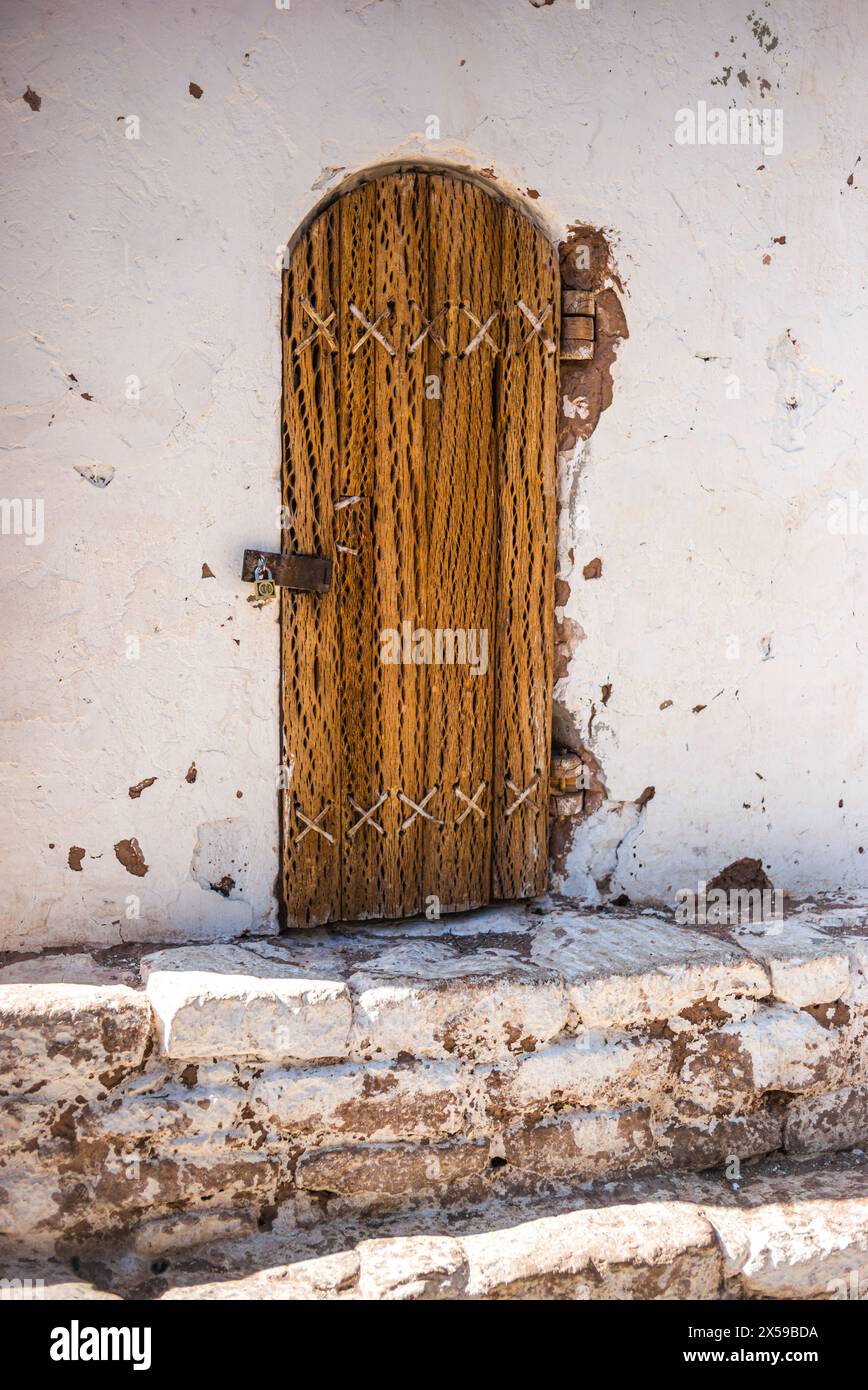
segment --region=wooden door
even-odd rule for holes
[[[499,898],[525,898],[546,890],[553,600],[559,279],[555,250],[525,216],[474,184],[448,175],[407,172],[378,178],[341,197],[314,220],[291,250],[283,296],[283,550],[334,558],[334,583],[328,594],[282,592],[283,760],[289,785],[282,798],[282,879],[288,926],[459,911]]]

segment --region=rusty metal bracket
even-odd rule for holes
[[[583,361],[592,360],[594,353],[595,325],[595,309],[594,294],[585,291],[564,289],[562,295],[562,306],[560,356],[563,361]]]
[[[323,557],[294,554],[285,554],[249,549],[244,552],[241,579],[253,583],[257,566],[263,561],[275,585],[296,591],[326,592],[331,588],[332,561]]]

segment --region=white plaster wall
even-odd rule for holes
[[[762,856],[778,885],[796,891],[866,884],[865,628],[866,537],[829,534],[826,507],[834,495],[866,490],[866,159],[860,164],[867,57],[861,0],[756,0],[770,33],[758,44],[743,0],[531,4],[520,0],[292,0],[289,11],[255,0],[36,3],[2,6],[2,114],[7,194],[3,234],[2,496],[45,499],[45,543],[0,537],[3,593],[2,736],[2,944],[18,950],[82,940],[210,938],[274,929],[278,642],[274,610],[253,611],[237,575],[243,548],[276,541],[279,382],[278,247],[342,173],[407,154],[492,168],[510,186],[540,190],[533,208],[557,235],[578,219],[613,229],[631,336],[619,351],[615,400],[579,461],[565,462],[563,494],[575,510],[569,613],[583,630],[564,695],[584,736],[594,702],[592,738],[612,802],[631,802],[650,784],[656,796],[612,841],[613,890],[663,900],[743,854]],[[675,111],[697,102],[759,104],[761,78],[784,115],[784,151],[676,145]],[[114,857],[114,843],[136,836],[149,869],[133,878]],[[236,879],[228,899],[207,887],[210,872]],[[582,581],[583,564],[602,557],[602,579]],[[69,846],[85,848],[81,873],[67,867]],[[440,117],[441,140],[424,138],[430,114]],[[150,776],[158,780],[134,800],[127,788]],[[140,139],[125,138],[127,116],[139,116]],[[114,473],[98,488],[77,470]],[[129,376],[141,379],[140,401],[125,397]],[[740,400],[725,395],[730,375],[741,378]],[[42,98],[39,112],[21,100],[28,86]]]

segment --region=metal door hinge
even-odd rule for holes
[[[552,792],[564,794],[576,793],[585,790],[587,786],[587,778],[585,764],[579,754],[568,752],[556,752],[553,749],[550,760],[549,788]]]
[[[562,293],[561,337],[560,352],[561,359],[567,361],[586,361],[592,359],[594,354],[595,324],[595,313],[594,294],[579,290],[564,289]]]

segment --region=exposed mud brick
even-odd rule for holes
[[[635,1103],[648,1103],[659,1094],[665,1084],[672,1048],[668,1042],[652,1039],[637,1041],[623,1034],[590,1033],[580,1035],[566,1042],[553,1044],[514,1062],[494,1067],[485,1076],[487,1108],[494,1114],[531,1112],[541,1115],[553,1105],[588,1106],[604,1109]]]
[[[749,1183],[747,1196],[753,1207],[738,1209],[703,1203],[703,1212],[718,1233],[730,1296],[779,1299],[840,1298],[852,1297],[853,1286],[864,1291],[868,1277],[868,1201],[863,1170],[820,1177],[799,1200],[765,1178]]]
[[[742,927],[736,933],[739,941],[768,971],[771,981],[773,998],[799,1008],[839,1000],[847,993],[850,979],[850,963],[848,953],[834,939],[796,922],[785,921],[768,926]]]
[[[868,1087],[847,1085],[818,1096],[793,1100],[788,1107],[785,1131],[785,1147],[790,1153],[820,1153],[868,1145]]]
[[[568,1177],[578,1180],[608,1177],[635,1167],[648,1157],[653,1147],[649,1110],[643,1107],[634,1107],[625,1110],[608,1112],[600,1111],[564,1115],[535,1124],[521,1124],[511,1128],[503,1136],[503,1154],[507,1161],[517,1167],[544,1177]]]
[[[465,974],[423,980],[403,978],[388,983],[367,974],[351,978],[356,995],[352,1044],[353,1055],[394,1058],[402,1054],[438,1058],[454,1057],[485,1061],[533,1050],[563,1031],[570,1008],[562,981],[547,973],[512,963],[512,967],[498,972],[496,961],[491,959],[489,976]]]
[[[579,1210],[462,1238],[468,1265],[467,1297],[488,1299],[685,1299],[714,1297],[719,1287],[721,1262],[710,1224],[688,1204],[645,1203],[639,1208],[628,1204],[601,1210]]]
[[[561,909],[543,918],[532,948],[532,958],[540,964],[554,966],[564,973],[571,999],[585,1027],[618,1029],[637,1023],[667,1019],[701,999],[713,1000],[735,995],[759,998],[769,995],[769,980],[761,965],[730,943],[648,918],[633,919],[600,914],[590,919]]]
[[[366,1241],[357,1247],[360,1260],[359,1296],[365,1300],[408,1301],[444,1300],[462,1297],[467,1283],[468,1268],[461,1242],[448,1236],[421,1236]]]
[[[763,1111],[751,1115],[731,1117],[704,1117],[691,1123],[670,1121],[657,1130],[658,1150],[662,1163],[668,1168],[692,1170],[700,1170],[724,1164],[733,1158],[744,1159],[773,1152],[782,1146],[783,1118],[779,1112]]]
[[[13,984],[0,986],[0,1073],[4,1094],[39,1094],[43,1097],[64,1097],[81,1089],[89,1094],[115,1085],[122,1076],[142,1065],[151,1039],[152,1018],[150,1005],[144,995],[124,986],[105,987],[68,984],[33,985]]]
[[[272,1130],[321,1140],[329,1136],[380,1141],[449,1137],[467,1129],[469,1113],[482,1086],[468,1069],[451,1062],[416,1062],[396,1066],[389,1064],[351,1065],[303,1071],[268,1072],[254,1083],[248,1097],[251,1120]]]
[[[170,1058],[181,1059],[247,1057],[269,1060],[288,1059],[309,1060],[346,1057],[352,1010],[347,985],[329,980],[223,975],[201,971],[157,971],[150,972],[146,989],[156,1014],[161,1051]]]
[[[360,1193],[392,1197],[424,1190],[481,1173],[488,1163],[488,1141],[458,1141],[436,1145],[400,1143],[388,1145],[360,1145],[316,1150],[303,1154],[296,1167],[296,1182],[298,1187],[319,1192],[346,1195]]]
[[[711,1111],[718,1109],[730,1098],[773,1091],[801,1092],[815,1086],[834,1084],[840,1067],[841,1047],[836,1032],[822,1027],[807,1014],[784,1006],[771,1006],[742,1022],[722,1028],[689,1042],[680,1078],[693,1102]]]
[[[833,1003],[803,1006],[805,1011],[823,1027],[844,1030],[851,1020],[850,1006],[839,1000]]]
[[[708,891],[721,889],[727,892],[735,890],[773,890],[773,884],[764,870],[760,859],[746,857],[730,863],[707,882]]]

